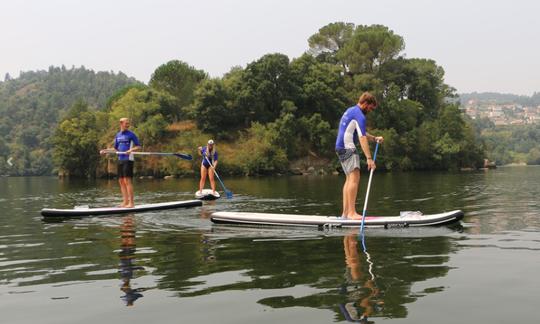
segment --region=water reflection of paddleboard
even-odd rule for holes
[[[202,200],[215,200],[220,198],[220,196],[219,192],[215,191],[214,193],[211,189],[204,189],[201,191],[197,191],[195,194],[195,198]]]

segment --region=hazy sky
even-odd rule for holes
[[[151,0],[0,0],[0,81],[7,72],[16,77],[20,71],[47,69],[49,65],[84,66],[94,70],[121,71],[146,83],[156,67],[173,59],[179,59],[207,72],[212,76],[220,76],[236,65],[244,66],[268,53],[281,52],[292,58],[300,56],[308,48],[307,39],[328,23],[340,21],[358,24],[384,24],[404,38],[406,46],[404,53],[408,58],[417,57],[433,59],[446,70],[446,82],[461,92],[490,91],[529,95],[540,90],[540,0],[325,0]]]

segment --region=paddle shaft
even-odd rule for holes
[[[179,157],[183,159],[190,160],[192,159],[192,156],[188,154],[183,153],[179,153],[159,152],[142,152],[134,151],[130,153],[126,152],[111,151],[107,152],[105,152],[110,154],[125,155],[133,154],[138,155],[147,155],[168,156],[174,156]]]
[[[139,152],[135,151],[130,153],[124,152],[116,152],[116,154],[121,155],[135,154],[138,155],[150,155],[167,156],[174,155],[173,153],[151,152]]]
[[[363,209],[361,226],[361,230],[363,233],[364,228],[364,224],[367,211],[367,208],[369,196],[371,185],[372,177],[374,172],[374,168],[373,167],[370,171],[370,173],[366,194],[365,201]],[[374,163],[376,161],[377,153],[379,145],[379,142],[377,141],[373,159]]]

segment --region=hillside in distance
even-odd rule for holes
[[[504,93],[490,92],[474,92],[470,93],[463,93],[459,94],[460,100],[462,105],[472,100],[478,102],[496,104],[504,105],[505,104],[518,104],[524,106],[536,106],[540,105],[540,92],[536,92],[531,96],[527,96]]]
[[[109,98],[120,89],[128,85],[140,82],[120,72],[97,72],[83,67],[73,67],[68,69],[64,66],[57,67],[50,66],[48,70],[22,72],[18,78],[11,78],[7,73],[0,85],[0,175],[45,175],[53,173],[52,152],[52,144],[50,140],[60,119],[75,102],[84,101],[93,109],[104,109]]]

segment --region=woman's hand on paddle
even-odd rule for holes
[[[382,136],[376,136],[375,139],[375,141],[379,143],[383,143],[384,139]]]

